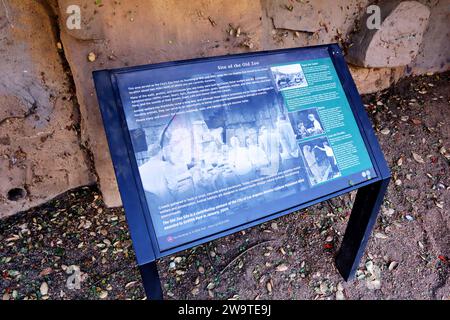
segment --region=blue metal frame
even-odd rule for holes
[[[377,216],[390,176],[390,172],[359,95],[343,56],[342,52],[337,44],[312,47],[287,49],[187,60],[111,70],[94,71],[93,75],[99,104],[108,141],[111,156],[137,259],[145,285],[148,297],[157,299],[163,297],[161,291],[155,289],[158,280],[155,262],[158,258],[196,246],[279,217],[349,192],[358,189],[357,202],[363,200],[368,204],[355,206],[353,210],[341,250],[337,257],[337,267],[346,280],[353,276],[360,259]],[[217,61],[240,57],[255,57],[265,55],[294,52],[314,58],[319,55],[331,57],[369,154],[377,176],[370,180],[336,191],[330,188],[330,192],[318,198],[253,221],[165,251],[160,251],[148,209],[132,147],[129,133],[117,87],[116,75],[121,73],[210,61]],[[354,217],[366,216],[366,219],[359,220]]]

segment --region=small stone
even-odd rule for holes
[[[377,290],[381,288],[381,281],[378,279],[368,279],[366,282],[368,289],[373,290]]]
[[[389,264],[388,269],[389,271],[393,271],[398,265],[398,262],[394,261],[393,261]]]
[[[128,282],[125,286],[125,289],[127,289],[134,286],[137,282],[138,281],[130,281],[132,282]]]
[[[200,288],[196,287],[192,289],[191,292],[192,295],[195,296],[199,293],[199,289]]]
[[[284,264],[281,264],[277,266],[276,269],[277,272],[283,272],[288,270],[288,266]]]
[[[344,297],[343,291],[339,291],[339,289],[336,293],[336,300],[345,300],[345,295]]]
[[[182,258],[180,257],[175,257],[174,260],[175,263],[179,264],[182,260]]]
[[[385,128],[380,131],[383,135],[388,135],[390,132],[391,131],[387,128]]]
[[[388,237],[388,236],[380,232],[376,232],[378,233],[375,233],[375,238],[382,239],[387,239]]]
[[[412,155],[415,161],[421,164],[425,163],[424,162],[423,158],[421,156],[414,152],[412,152]]]
[[[42,296],[44,296],[48,294],[48,284],[45,282],[43,282],[40,287],[40,292]]]
[[[207,286],[207,290],[213,290],[215,288],[215,284],[212,282],[210,282]]]
[[[266,284],[266,288],[269,294],[273,293],[272,292],[272,286],[271,281],[268,281]]]
[[[327,295],[329,293],[330,289],[329,285],[325,282],[321,282],[319,288],[320,293],[323,295]]]
[[[204,267],[200,266],[198,268],[198,272],[201,274],[203,274],[205,271]]]
[[[277,229],[278,231],[278,227],[277,223],[274,222],[271,224],[271,228],[276,231]]]
[[[424,247],[424,246],[422,242],[420,241],[418,241],[418,245],[423,251]]]
[[[96,60],[96,56],[94,52],[90,52],[88,55],[88,57],[87,57],[89,62],[94,62]]]
[[[44,269],[39,273],[40,278],[41,277],[46,276],[52,273],[53,270],[51,270],[53,269],[49,267]]]
[[[395,210],[391,208],[390,208],[383,210],[383,214],[388,216],[392,216],[395,212]]]
[[[99,294],[99,298],[102,299],[106,299],[108,295],[108,292],[106,290],[102,290]]]

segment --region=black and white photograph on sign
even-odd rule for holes
[[[341,174],[332,148],[331,147],[327,138],[324,137],[315,139],[299,144],[305,162],[306,170],[311,186],[313,186],[341,176]]]
[[[283,114],[275,115],[275,123],[270,119],[260,119],[263,115],[252,111],[228,112],[222,109],[213,114],[204,112],[194,113],[177,117],[168,126],[159,128],[151,127],[143,128],[148,146],[146,150],[135,153],[143,185],[148,197],[157,203],[164,204],[183,200],[200,194],[204,194],[262,177],[275,175],[281,171],[292,168],[301,163],[301,159],[294,131],[287,116]],[[136,135],[135,144],[141,146],[143,135]],[[218,123],[218,118],[225,122]],[[242,118],[237,120],[236,115]]]
[[[271,67],[271,70],[277,91],[281,91],[289,89],[305,87],[309,85],[308,84],[300,64],[291,64],[287,65]]]
[[[313,108],[289,113],[289,117],[293,128],[294,128],[297,138],[298,139],[302,139],[312,137],[323,134],[324,132],[323,126],[317,111],[317,108]]]
[[[141,181],[152,214],[160,216],[161,224],[156,224],[159,234],[166,234],[168,239],[172,237],[175,224],[169,221],[184,216],[224,205],[224,200],[227,210],[222,216],[250,208],[251,203],[243,199],[257,196],[258,203],[269,201],[292,195],[308,188],[307,176],[295,132],[284,106],[281,96],[273,89],[265,95],[247,98],[253,108],[240,108],[224,104],[219,107],[189,112],[180,112],[170,117],[140,121],[131,113],[127,114],[129,127]],[[177,231],[192,228],[192,224],[199,225],[204,221],[198,220],[175,227]],[[229,76],[225,81],[238,80],[247,75]],[[212,220],[220,218],[212,216],[208,223],[212,225]],[[189,107],[190,101],[185,101],[185,109]],[[181,209],[169,211],[168,207]],[[266,86],[262,83],[253,86]]]

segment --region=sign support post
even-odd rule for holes
[[[343,239],[342,243],[336,258],[336,267],[346,281],[351,280],[355,275],[357,269],[366,247],[367,243],[377,219],[390,178],[387,178],[376,183],[364,187],[358,190],[350,217]]]
[[[153,300],[163,300],[163,294],[162,290],[159,276],[157,268],[156,260],[151,262],[150,262],[143,265],[139,266],[145,292],[148,299]]]

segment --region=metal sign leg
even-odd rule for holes
[[[143,282],[144,289],[148,300],[163,300],[163,295],[160,281],[158,273],[156,261],[154,261],[149,263],[139,266],[140,271]]]
[[[386,191],[390,179],[388,178],[379,182],[368,185],[359,189],[358,190],[352,211],[340,249],[336,257],[336,267],[344,278],[347,281],[353,278],[355,274],[365,250],[367,243],[377,219],[379,210],[383,202],[384,195]]]

